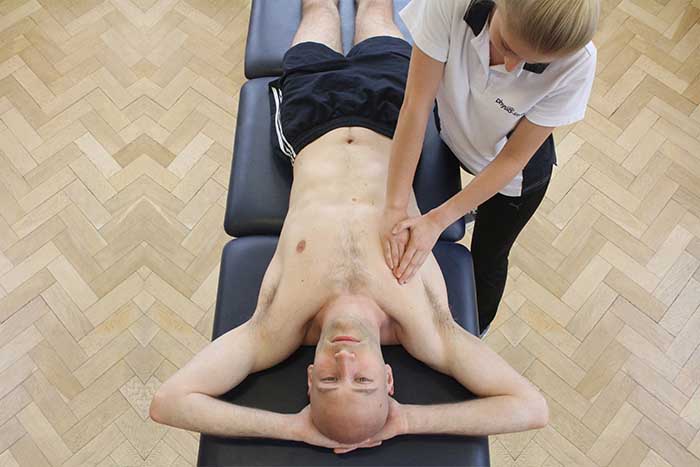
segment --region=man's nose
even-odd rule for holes
[[[339,368],[342,377],[346,372],[350,370],[354,364],[355,360],[355,354],[344,349],[343,349],[335,353],[335,358]]]

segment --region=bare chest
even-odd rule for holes
[[[290,212],[281,235],[277,253],[281,258],[284,271],[283,275],[304,276],[316,287],[351,290],[355,290],[363,286],[374,277],[378,258],[382,258],[378,234],[378,225],[379,211],[365,206],[331,206],[320,203]]]

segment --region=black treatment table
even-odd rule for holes
[[[245,63],[246,76],[250,79],[241,89],[232,168],[224,227],[227,233],[236,238],[225,246],[222,255],[212,340],[244,322],[253,314],[264,273],[273,255],[287,210],[292,177],[291,165],[273,153],[267,84],[280,70],[282,57],[290,43],[301,16],[301,0],[253,0]],[[198,459],[198,466],[316,466],[433,465],[490,466],[488,437],[402,436],[386,441],[380,447],[357,450],[344,455],[335,455],[329,450],[298,443],[265,439],[225,438],[201,435]],[[309,403],[306,394],[306,366],[313,361],[314,347],[302,347],[284,362],[270,369],[250,376],[222,398],[233,403],[286,413],[296,413]],[[384,359],[394,368],[395,398],[402,403],[432,404],[463,401],[475,397],[451,378],[436,372],[414,359],[401,346],[383,346]],[[478,327],[471,255],[465,247],[455,242],[464,236],[465,223],[461,219],[446,230],[433,250],[447,283],[450,307],[457,322],[472,334],[477,334]],[[414,183],[414,189],[420,209],[425,212],[442,203],[460,189],[459,166],[454,157],[440,139],[431,120],[428,126],[423,152]],[[344,50],[350,49],[354,25],[354,0],[340,0]],[[409,1],[395,0],[395,11],[399,10]],[[405,27],[395,14],[396,22],[408,37]]]

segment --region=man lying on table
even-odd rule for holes
[[[341,53],[338,5],[332,0],[303,0],[303,19],[283,63],[284,75],[270,86],[275,117],[275,142],[295,168],[289,208],[276,251],[265,274],[254,316],[247,322],[216,339],[162,385],[152,401],[150,415],[155,421],[189,430],[227,437],[261,437],[301,441],[346,452],[354,448],[375,446],[396,435],[423,433],[465,435],[485,435],[542,428],[549,418],[546,401],[532,385],[485,344],[461,328],[450,313],[444,279],[432,253],[411,282],[401,285],[386,264],[378,234],[382,219],[391,140],[403,98],[411,49],[393,22],[392,0],[358,1],[355,45],[345,58]],[[314,363],[307,368],[310,405],[297,414],[281,414],[233,405],[215,398],[237,386],[247,375],[274,366],[292,354],[301,345],[317,345]],[[423,363],[454,378],[480,398],[455,404],[420,406],[400,404],[391,397],[394,391],[391,367],[384,363],[380,345],[398,344]],[[419,212],[413,196],[411,208],[415,216]]]

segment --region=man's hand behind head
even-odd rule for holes
[[[327,437],[320,432],[313,423],[311,416],[311,409],[309,404],[304,409],[295,415],[293,423],[293,431],[295,434],[295,440],[307,443],[311,445],[333,449],[347,449],[351,446],[333,440]]]
[[[392,398],[389,398],[390,403],[388,416],[384,427],[377,433],[363,442],[348,448],[335,448],[334,451],[337,454],[343,454],[354,450],[358,448],[366,448],[375,447],[381,445],[384,440],[387,440],[399,435],[407,433],[408,429],[408,423],[405,411],[402,405]]]

